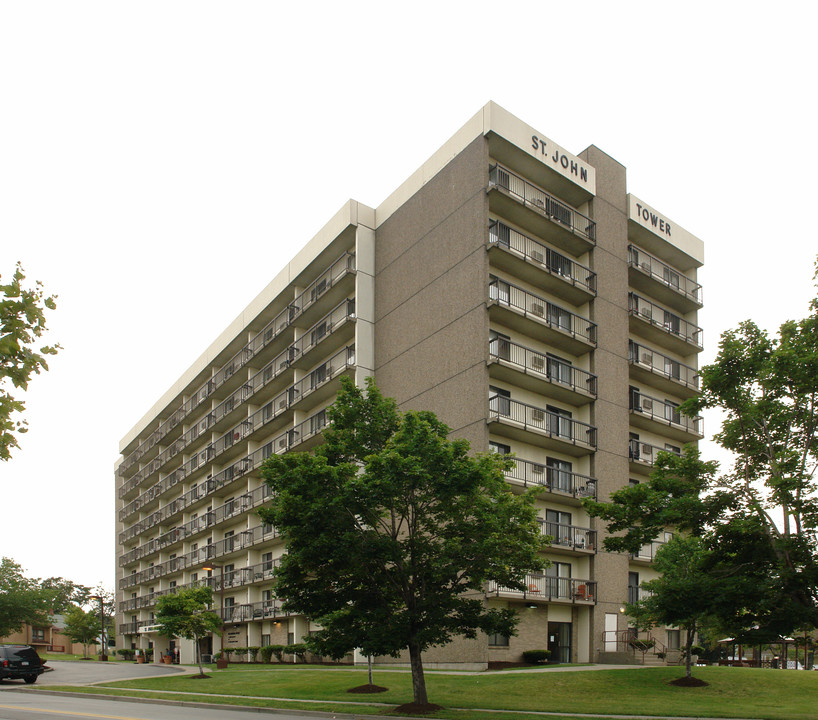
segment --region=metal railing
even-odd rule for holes
[[[651,597],[653,593],[641,587],[628,586],[628,603],[633,604],[637,602]]]
[[[630,266],[638,269],[651,277],[658,282],[683,295],[698,304],[702,305],[702,286],[687,277],[679,270],[663,262],[640,248],[629,244],[628,251],[628,258]]]
[[[640,547],[639,551],[630,555],[631,559],[637,560],[648,561],[652,562],[655,558],[656,554],[666,543],[662,541],[655,540],[645,544]]]
[[[596,550],[596,539],[597,533],[589,528],[546,521],[541,521],[541,534],[551,537],[551,545],[573,549],[582,550]]]
[[[514,458],[515,467],[504,472],[506,479],[512,481],[521,483],[524,487],[535,486],[543,487],[549,491],[578,498],[590,497],[596,499],[597,483],[593,477],[519,458]]]
[[[629,313],[652,325],[701,349],[702,345],[702,329],[692,324],[675,314],[649,301],[634,293],[629,293]]]
[[[592,294],[596,294],[596,273],[589,268],[581,264],[536,240],[513,229],[499,221],[492,221],[489,227],[489,244],[511,251],[538,265],[551,274],[573,285],[579,286]]]
[[[594,245],[596,241],[596,223],[569,205],[504,167],[496,164],[489,168],[489,185],[499,188],[524,205],[531,208]]]
[[[686,365],[646,346],[630,341],[629,346],[629,362],[634,365],[645,368],[651,372],[682,384],[692,389],[699,390],[699,377],[697,369]]]
[[[597,325],[593,322],[562,307],[507,282],[495,279],[489,282],[489,296],[490,302],[509,307],[527,317],[533,318],[560,332],[596,346]]]
[[[237,604],[226,606],[223,608],[217,608],[213,611],[222,618],[223,622],[228,623],[236,623],[267,620],[278,617],[288,617],[290,613],[283,611],[281,607],[281,601],[277,599],[244,604]]]
[[[355,272],[355,252],[345,252],[326,270],[258,333],[187,400],[174,410],[169,418],[163,421],[153,433],[139,444],[137,448],[124,459],[117,469],[117,477],[124,477],[125,472],[143,457],[149,450],[175,427],[211,393],[254,355],[265,347],[287,327],[305,310],[317,301],[329,288],[336,284],[347,275]]]
[[[637,391],[629,392],[630,400],[630,408],[631,412],[640,414],[662,424],[678,427],[692,434],[702,436],[703,432],[702,428],[703,420],[700,415],[692,418],[682,414],[677,405]]]
[[[161,480],[119,511],[119,520],[125,519],[169,489],[180,482],[202,465],[212,461],[235,443],[239,442],[252,432],[270,422],[289,408],[291,404],[300,400],[350,367],[354,365],[354,346],[348,346],[320,365],[299,382],[294,384],[281,393],[248,418],[244,419],[190,459],[165,478]],[[254,376],[247,398],[249,399],[257,390],[272,381],[275,375],[271,372],[267,377],[262,371]]]
[[[515,366],[522,371],[550,382],[564,386],[576,391],[584,392],[596,396],[597,392],[597,376],[540,351],[536,351],[503,338],[495,338],[489,341],[489,353],[490,359],[509,365]]]
[[[522,426],[526,429],[530,428],[543,432],[553,438],[575,445],[581,445],[592,449],[596,449],[596,428],[590,424],[578,421],[556,412],[517,401],[501,396],[494,396],[489,399],[489,419],[496,419],[502,421],[508,421]]]
[[[525,590],[503,587],[493,581],[489,581],[486,592],[487,596],[492,596],[551,601],[555,600],[575,602],[595,602],[596,596],[596,582],[587,580],[563,577],[556,577],[538,574],[526,574],[524,582]]]
[[[638,462],[650,465],[655,464],[659,452],[668,452],[680,456],[681,452],[674,449],[665,448],[642,442],[635,440],[629,440],[628,451],[629,461]]]

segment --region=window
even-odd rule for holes
[[[177,582],[175,581],[170,581],[169,584],[169,589],[175,589],[177,585]]]
[[[571,567],[570,563],[553,562],[545,571],[548,590],[550,597],[567,598],[571,597],[570,589],[571,583]]]
[[[674,630],[667,630],[667,646],[669,650],[680,650],[680,630],[676,629]]]
[[[488,643],[490,646],[503,647],[509,647],[509,636],[497,633],[493,633],[488,635]]]
[[[510,246],[510,228],[503,224],[495,221],[490,227],[490,237],[491,241],[496,243],[501,246],[507,248]]]
[[[262,554],[262,571],[268,571],[272,570],[273,566],[272,556],[272,552],[269,552]]]
[[[507,455],[511,453],[511,449],[509,445],[491,441],[489,443],[489,448],[490,452],[495,453],[502,455]]]
[[[679,405],[672,401],[665,399],[664,414],[665,419],[675,424],[681,424],[681,416],[678,409]]]
[[[571,260],[557,252],[550,249],[546,249],[546,261],[549,269],[554,273],[567,277],[571,277]]]
[[[506,390],[493,386],[489,386],[489,409],[494,412],[500,415],[506,416],[510,416],[510,392]]]
[[[321,410],[320,412],[310,418],[310,432],[315,433],[319,432],[326,424],[326,414],[325,410]]]
[[[235,574],[234,570],[235,566],[234,564],[226,564],[223,568],[223,573],[224,581],[225,585],[232,585],[234,580]]]
[[[45,642],[45,629],[41,628],[32,628],[32,642]]]
[[[294,633],[292,632],[288,632],[287,635],[287,644],[291,646],[294,642]]]
[[[672,379],[679,380],[681,373],[681,366],[679,362],[665,356],[664,361],[664,371],[666,376]]]
[[[310,344],[314,345],[321,341],[326,334],[328,330],[326,320],[317,325],[311,332],[311,337]]]
[[[261,647],[263,647],[267,646],[271,644],[271,635],[269,634],[262,634],[261,637]]]
[[[639,435],[636,433],[629,433],[629,460],[636,461],[640,461],[640,454]]]
[[[499,358],[508,360],[510,357],[510,337],[506,335],[493,331],[490,331],[490,354]]]
[[[269,605],[272,601],[272,591],[268,589],[269,590],[266,590],[262,591],[262,600],[264,603]]]
[[[666,443],[665,446],[665,450],[676,454],[679,455],[681,454],[681,447]]]
[[[501,303],[506,304],[510,304],[510,287],[509,283],[500,280],[496,278],[492,278],[492,281],[490,285],[490,299],[499,301]]]
[[[548,484],[551,489],[571,494],[573,489],[572,476],[572,463],[565,461],[547,457],[546,462]]]
[[[664,322],[663,322],[665,329],[674,334],[679,335],[681,334],[681,318],[670,312],[665,310],[664,313]]]
[[[553,381],[568,385],[572,385],[572,365],[570,361],[548,353],[546,358],[547,366],[547,376]]]
[[[546,533],[552,537],[552,543],[560,545],[571,545],[571,524],[572,518],[571,513],[547,509],[545,518],[546,524]]]
[[[571,440],[572,436],[571,428],[572,420],[572,413],[564,409],[549,405],[546,408],[548,412],[546,429],[552,435]]]
[[[553,326],[569,332],[571,331],[571,313],[568,311],[558,306],[548,302],[548,322]]]
[[[665,283],[669,286],[679,291],[680,285],[680,274],[670,268],[665,266],[663,270],[663,278]]]
[[[636,572],[628,572],[628,602],[633,603],[637,602],[639,598],[639,574]]]
[[[310,385],[311,389],[315,388],[326,381],[327,377],[327,365],[325,362],[310,373]]]

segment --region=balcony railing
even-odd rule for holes
[[[572,525],[562,524],[546,521],[541,521],[541,534],[551,537],[551,545],[578,550],[583,550],[596,551],[596,531],[583,527]]]
[[[594,604],[596,597],[596,582],[587,580],[563,577],[557,577],[535,574],[527,574],[525,578],[525,590],[503,587],[492,581],[488,583],[486,594],[492,596],[548,601],[589,602]]]
[[[545,352],[536,351],[503,338],[494,338],[489,343],[489,359],[513,366],[523,372],[555,384],[563,386],[572,390],[596,396],[597,392],[597,376],[556,358],[548,356]]]
[[[507,480],[520,483],[525,487],[538,486],[555,493],[580,498],[588,497],[596,498],[597,482],[592,477],[519,458],[514,458],[515,467],[504,472]]]
[[[519,402],[503,396],[494,396],[489,399],[489,418],[513,423],[526,429],[533,429],[554,438],[575,445],[596,449],[596,428],[590,424],[579,421],[553,411]]]
[[[678,456],[682,454],[678,451],[661,447],[635,440],[629,440],[628,453],[630,461],[654,466],[659,452],[669,452]]]
[[[628,603],[633,604],[639,601],[644,600],[652,596],[653,593],[641,587],[629,586],[628,589]]]
[[[594,221],[580,213],[572,207],[504,167],[499,165],[493,165],[489,171],[489,184],[501,189],[521,203],[546,217],[592,244],[596,243],[596,225]]]
[[[139,633],[140,629],[149,623],[146,621],[135,621],[137,622],[123,623],[119,624],[119,635],[128,635],[135,634]]]
[[[347,275],[355,272],[355,252],[346,252],[296,298],[293,303],[285,308],[258,333],[244,347],[183,403],[147,438],[141,442],[135,450],[125,458],[117,469],[117,476],[124,477],[126,471],[142,458],[149,450],[175,427],[213,391],[267,345],[285,329],[305,310],[317,301],[330,288]]]
[[[545,324],[554,330],[580,340],[591,345],[596,345],[597,326],[593,322],[562,307],[518,287],[503,281],[495,279],[489,283],[489,297],[491,302],[511,308],[526,317],[534,319]]]
[[[495,221],[490,224],[489,231],[489,243],[498,247],[503,248],[538,265],[551,274],[572,285],[578,286],[592,294],[596,294],[596,274],[592,270],[536,240],[521,233],[499,221]]]
[[[703,421],[701,416],[689,417],[681,413],[677,405],[667,402],[655,397],[640,392],[630,391],[630,411],[642,415],[660,424],[677,427],[692,435],[703,436],[702,426]]]
[[[630,244],[628,248],[630,266],[636,268],[670,289],[683,295],[698,305],[702,305],[702,286],[687,277],[680,271],[665,263],[643,250]]]
[[[290,613],[283,611],[281,607],[281,601],[277,599],[245,604],[236,604],[214,609],[214,612],[221,617],[224,623],[238,623],[254,621],[261,621],[279,617],[288,617]]]
[[[277,396],[248,418],[244,419],[203,450],[199,451],[179,468],[157,483],[119,511],[119,519],[123,520],[181,481],[201,466],[213,460],[235,444],[256,430],[270,422],[289,408],[291,404],[302,399],[353,365],[355,361],[354,346],[348,346],[316,368],[303,379]],[[266,379],[260,373],[253,377],[254,383],[250,385],[248,398],[266,384],[272,381],[273,373]]]
[[[629,346],[629,360],[631,364],[644,368],[654,374],[661,376],[695,390],[699,390],[699,377],[697,369],[684,364],[648,347],[630,341]]]
[[[652,562],[655,558],[656,554],[659,550],[662,547],[666,544],[665,542],[656,540],[641,546],[638,552],[630,555],[631,559]]]
[[[698,348],[702,348],[702,329],[692,324],[673,313],[649,301],[634,293],[629,293],[629,310],[630,314],[657,328]]]
[[[119,603],[119,612],[130,612],[140,609],[155,606],[159,597],[169,594],[173,594],[182,589],[205,586],[217,593],[221,588],[221,578],[220,573],[212,576],[202,578],[192,582],[126,600]],[[280,563],[280,557],[250,566],[235,569],[225,574],[225,589],[254,584],[260,582],[269,583],[273,581],[276,569]]]

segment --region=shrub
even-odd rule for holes
[[[232,652],[236,654],[236,658],[235,662],[245,662],[247,658],[246,659],[247,648],[243,647],[235,646],[227,649],[228,652]]]
[[[257,658],[257,656],[260,650],[260,646],[250,646],[246,649],[250,657],[250,662],[255,663]]]
[[[212,659],[214,662],[222,658],[222,654],[221,650],[216,652],[212,654]]]
[[[288,645],[284,649],[286,653],[293,655],[299,660],[304,661],[305,656],[307,651],[307,646],[303,643],[296,643]]]
[[[283,653],[285,652],[286,646],[284,645],[271,645],[273,655],[275,656],[278,662],[283,662]]]
[[[535,664],[546,662],[550,656],[550,651],[542,649],[537,649],[533,650],[528,650],[523,652],[523,658],[526,663]]]
[[[123,648],[116,651],[124,660],[133,660],[135,657],[135,650],[130,648]]]
[[[707,651],[703,646],[699,645],[693,645],[691,648],[691,654],[699,656],[704,655]]]
[[[274,646],[271,645],[267,645],[260,648],[260,652],[261,658],[262,663],[270,663],[274,650]]]

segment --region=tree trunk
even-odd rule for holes
[[[692,676],[691,665],[692,659],[691,654],[694,636],[695,636],[695,626],[688,626],[686,629],[686,666],[685,675],[688,679]]]
[[[200,676],[204,676],[204,672],[201,660],[201,655],[198,635],[194,634],[194,649],[195,655],[200,672]]]
[[[428,700],[422,663],[420,646],[415,642],[409,642],[410,663],[412,674],[413,698],[415,703],[419,705],[428,705]]]
[[[371,655],[367,655],[368,667],[368,681],[369,685],[373,685],[372,668],[372,662]]]

